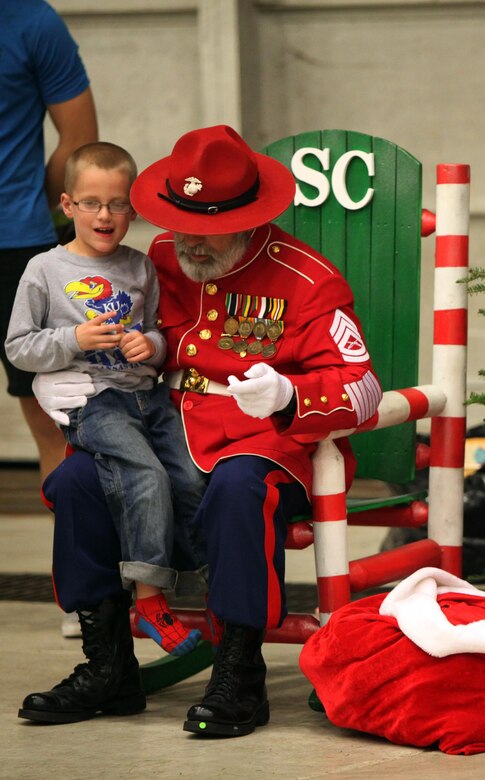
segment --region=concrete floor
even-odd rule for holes
[[[2,699],[0,706],[0,778],[31,780],[88,780],[128,778],[139,780],[159,775],[170,780],[186,779],[197,780],[264,780],[275,777],[279,780],[307,780],[324,777],[405,779],[439,780],[445,775],[450,779],[470,780],[485,777],[485,754],[468,757],[447,756],[440,752],[397,746],[375,737],[335,728],[323,714],[312,711],[306,704],[311,687],[298,669],[299,646],[265,645],[271,713],[270,723],[246,738],[202,741],[181,731],[187,708],[199,698],[209,675],[209,669],[171,688],[150,696],[146,713],[129,718],[102,717],[76,725],[40,726],[17,719],[17,710],[27,692],[47,689],[68,675],[81,658],[80,640],[61,638],[61,613],[53,603],[0,601]],[[45,573],[49,571],[52,522],[48,513],[37,515],[0,515],[0,573]],[[288,552],[288,579],[293,582],[310,582],[313,564],[311,551]],[[350,549],[367,555],[376,549],[383,531],[351,528]],[[136,653],[144,664],[158,657],[158,648],[149,640],[136,639]]]

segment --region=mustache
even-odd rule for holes
[[[199,245],[198,245],[191,250],[189,250],[191,254],[198,256],[205,255],[211,255],[211,253],[207,247],[203,244]]]
[[[249,243],[251,233],[244,233],[234,234],[234,239],[231,246],[220,252],[208,247],[203,241],[195,246],[190,246],[181,238],[175,236],[175,249],[178,260],[183,272],[194,281],[202,282],[229,272],[243,256]],[[201,255],[206,256],[203,262],[197,262],[194,258]]]
[[[212,251],[207,247],[203,244],[199,244],[194,247],[190,247],[189,245],[182,241],[183,242],[177,242],[177,249],[187,255],[193,255],[197,256],[206,255],[212,256]]]

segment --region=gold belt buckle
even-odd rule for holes
[[[183,372],[180,384],[180,391],[189,391],[204,394],[208,392],[209,379],[199,374],[198,370],[191,368],[183,371]]]

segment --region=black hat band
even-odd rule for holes
[[[259,174],[254,183],[248,190],[237,197],[217,202],[208,202],[196,201],[179,196],[172,188],[168,179],[166,179],[166,184],[168,196],[158,192],[158,197],[171,203],[181,209],[192,212],[214,215],[220,212],[232,210],[248,204],[256,200],[260,184]]]

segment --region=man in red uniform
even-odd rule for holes
[[[266,668],[261,651],[265,629],[280,625],[286,614],[284,579],[284,547],[287,523],[293,514],[308,512],[312,478],[311,458],[317,441],[335,429],[352,429],[374,414],[382,394],[354,313],[352,291],[337,269],[326,259],[270,222],[292,202],[295,186],[292,175],[281,163],[251,150],[235,131],[225,125],[188,132],[176,144],[171,155],[148,167],[135,181],[131,195],[134,208],[147,220],[171,231],[155,238],[149,252],[157,269],[161,286],[160,319],[169,350],[164,374],[182,416],[189,452],[200,469],[208,474],[208,486],[195,521],[203,524],[207,537],[209,572],[209,608],[224,623],[223,637],[203,701],[190,708],[183,729],[202,735],[240,736],[249,733],[270,719],[265,683]],[[72,499],[74,483],[83,487],[83,515],[86,520],[86,497],[92,517],[104,513],[86,488],[88,474],[77,453],[49,478],[45,491],[56,507],[57,549],[54,560],[54,578],[60,603],[64,608],[97,611],[120,588],[113,566],[96,547],[80,540],[80,509]],[[64,719],[79,706],[79,697],[70,691],[56,696],[54,691],[32,695],[24,701],[23,717],[56,721],[59,711]],[[54,389],[52,379],[44,377],[40,392],[45,407],[60,409],[76,405],[69,395],[79,395],[75,377]],[[125,695],[121,674],[110,686],[109,709],[99,687],[88,686],[89,712],[107,711]],[[353,458],[347,440],[337,440],[346,460],[349,485],[353,474]],[[82,546],[83,568],[75,567]],[[97,520],[97,533],[109,521]],[[104,631],[104,643],[110,643],[109,631]]]

